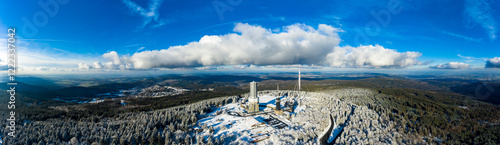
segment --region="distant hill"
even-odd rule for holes
[[[479,100],[495,104],[500,105],[500,83],[487,83],[477,82],[475,83],[462,85],[451,87],[451,89],[455,92],[473,97],[477,98]]]
[[[63,86],[61,86],[55,83],[54,81],[42,78],[36,77],[16,77],[16,81],[18,82],[22,82],[28,84],[39,86],[43,86],[47,88],[51,88],[56,89],[63,88]]]
[[[45,92],[52,91],[55,89],[47,87],[46,87],[35,85],[28,84],[21,82],[17,82],[17,85],[15,86],[16,91],[25,92]],[[5,90],[9,90],[11,86],[7,85],[7,83],[0,83],[0,89]]]

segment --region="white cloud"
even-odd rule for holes
[[[372,46],[373,45],[354,47],[347,46],[343,47],[338,46],[341,40],[338,34],[341,30],[328,25],[321,24],[316,28],[302,24],[298,24],[287,26],[277,32],[276,29],[268,29],[258,26],[238,23],[233,30],[237,33],[233,33],[222,35],[208,35],[204,36],[198,41],[179,46],[173,46],[166,49],[137,52],[130,56],[126,55],[119,56],[117,52],[113,51],[101,55],[110,62],[105,63],[104,68],[111,69],[140,69],[163,68],[178,68],[187,67],[201,69],[211,69],[214,67],[203,67],[205,66],[234,65],[234,69],[249,68],[257,66],[276,65],[291,65],[296,64],[309,65],[317,67],[326,66],[338,67],[369,68],[403,68],[422,64],[418,59],[422,54],[418,52],[401,52],[378,45]]]
[[[87,70],[91,69],[91,66],[88,65],[83,63],[79,63],[78,65],[78,69]]]
[[[108,62],[103,66],[107,69],[115,69],[115,67],[113,63],[114,62]]]
[[[233,68],[236,69],[248,69],[255,68],[258,66],[252,65],[233,65]]]
[[[50,72],[55,72],[58,71],[56,72],[68,71],[65,69],[61,69],[57,67],[47,67],[43,66],[33,67],[30,66],[26,67],[21,67],[15,68],[19,71],[22,71],[23,73],[30,72],[47,72],[52,71]]]
[[[34,70],[39,71],[43,71],[50,70],[50,68],[45,67],[41,66],[39,67],[38,67]]]
[[[485,68],[500,68],[500,57],[494,57],[496,58],[487,59],[486,63]]]
[[[496,22],[493,16],[492,11],[493,11],[489,3],[485,0],[466,0],[465,5],[465,11],[468,17],[467,18],[472,20],[482,26],[482,28],[486,30],[490,39],[495,39],[496,37]]]
[[[159,67],[165,67],[169,68],[180,67],[191,67],[215,65],[226,65],[249,64],[261,65],[278,64],[313,64],[322,62],[327,54],[336,46],[341,42],[338,33],[340,30],[324,24],[319,25],[318,29],[305,25],[299,24],[286,26],[283,32],[277,33],[273,33],[271,29],[266,29],[262,27],[238,23],[233,30],[239,34],[232,33],[224,35],[203,36],[198,42],[194,42],[181,46],[176,46],[160,50],[145,51],[133,54],[130,59],[136,69],[147,69]]]
[[[114,65],[121,65],[122,63],[122,61],[116,51],[111,51],[111,52],[103,54],[102,57],[111,61],[111,63],[112,61]]]
[[[38,67],[29,69],[31,68],[27,67],[29,68],[24,68],[24,70],[28,70],[41,71],[63,71],[59,68],[55,67],[48,67],[40,66]]]
[[[128,69],[134,69],[134,67],[130,64],[121,64],[123,65],[119,65],[118,68],[123,70]]]
[[[51,71],[63,71],[59,68],[50,68]]]
[[[18,68],[27,68],[24,70],[35,71],[36,73],[36,69],[41,66],[46,67],[50,69],[55,68],[62,69],[74,69],[76,64],[90,60],[94,59],[97,57],[88,56],[84,54],[80,54],[67,51],[62,48],[56,48],[50,47],[46,44],[40,42],[36,39],[29,39],[31,40],[23,39],[17,39],[15,44],[17,53],[17,62]],[[7,56],[7,47],[0,47],[0,65],[0,70],[2,69],[1,65],[6,65]],[[0,39],[0,46],[7,46],[7,39]]]
[[[128,69],[133,69],[133,65],[130,60],[130,56],[126,55],[120,57],[116,51],[112,51],[102,55],[102,57],[106,59],[111,62],[106,62],[104,66],[101,66],[101,68],[112,69],[123,69],[121,70]],[[95,62],[94,65],[95,67],[96,65],[95,63],[103,64],[100,62]]]
[[[200,70],[219,70],[224,68],[225,67],[217,66],[205,66],[201,67],[197,67],[193,69]]]
[[[469,64],[458,62],[449,62],[445,64],[439,64],[435,66],[430,66],[430,68],[437,69],[466,69],[471,67],[471,65]]]
[[[96,61],[95,63],[94,61],[94,68],[97,69],[102,69],[103,67],[101,63],[101,62]]]
[[[148,3],[148,8],[144,8],[140,6],[136,3],[131,1],[132,0],[122,0],[123,3],[130,9],[132,13],[136,13],[143,17],[143,22],[141,26],[138,28],[143,28],[152,22],[153,21],[157,23],[152,26],[153,27],[157,27],[162,26],[168,23],[170,21],[162,20],[164,19],[159,20],[159,7],[160,9],[162,2],[163,4],[163,0],[150,0]]]
[[[145,47],[141,47],[136,50],[139,51],[146,49],[145,48]]]
[[[402,68],[422,64],[418,59],[422,54],[418,52],[404,52],[402,53],[392,49],[387,49],[382,46],[378,45],[369,45],[367,46],[352,47],[348,46],[340,47],[335,47],[333,51],[327,55],[326,60],[327,64],[333,67],[354,67],[377,68]]]

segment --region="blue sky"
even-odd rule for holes
[[[122,61],[112,65],[117,69],[121,63],[125,68],[133,68],[139,66],[134,54],[141,52],[157,53],[152,50],[166,50],[176,46],[183,46],[177,49],[189,49],[188,43],[199,42],[202,37],[209,35],[222,37],[235,32],[236,26],[241,23],[242,29],[252,26],[266,29],[275,34],[290,32],[287,26],[295,26],[311,33],[305,27],[309,26],[318,31],[319,36],[323,34],[318,25],[324,24],[335,29],[336,36],[327,37],[332,39],[340,38],[337,43],[332,43],[332,47],[343,47],[354,54],[356,50],[365,51],[390,49],[396,51],[395,55],[406,55],[405,52],[419,52],[421,56],[392,59],[390,65],[377,65],[368,61],[360,65],[351,64],[327,65],[337,67],[367,67],[382,68],[395,66],[402,69],[417,68],[438,68],[439,63],[444,66],[451,61],[469,64],[474,68],[484,68],[487,60],[500,57],[498,30],[500,18],[500,2],[489,0],[454,0],[432,1],[408,0],[357,1],[355,0],[309,1],[289,0],[285,1],[227,0],[206,1],[200,0],[143,0],[113,0],[105,1],[89,0],[85,1],[67,0],[39,0],[58,6],[57,12],[49,13],[35,1],[13,0],[0,1],[0,29],[6,30],[10,27],[16,27],[19,49],[19,65],[28,68],[40,68],[39,70],[54,68],[74,69],[79,68],[92,68],[95,61],[103,65],[107,62]],[[251,65],[274,65],[275,61],[267,62],[249,61],[211,62],[200,62],[201,58],[185,66],[226,65]],[[36,33],[27,32],[23,18],[34,24],[40,20],[39,26],[35,26]],[[169,68],[182,65],[166,62],[144,68]],[[306,57],[298,57],[295,63],[315,64],[320,61],[305,61]],[[393,61],[407,60],[414,59],[420,61],[413,63],[392,64]],[[276,65],[281,65],[288,61],[277,61]],[[113,59],[112,52],[116,53],[119,58]],[[2,56],[1,61],[5,62],[6,57]],[[171,61],[159,59],[153,61]],[[53,5],[48,8],[54,10]],[[7,33],[2,31],[3,37]],[[166,52],[170,55],[175,52]],[[345,61],[350,61],[347,56]]]

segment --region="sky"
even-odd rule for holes
[[[422,0],[371,0],[367,1],[349,0],[311,0],[307,1],[291,0],[189,0],[110,0],[106,1],[46,0],[33,1],[21,0],[2,0],[0,4],[0,45],[7,46],[7,28],[16,28],[16,40],[19,70],[29,72],[55,72],[133,70],[170,69],[233,69],[276,68],[289,65],[300,65],[311,68],[358,69],[395,69],[412,70],[416,69],[441,70],[497,70],[500,66],[500,41],[498,37],[500,17],[500,2],[492,0],[444,0],[440,1]],[[5,66],[7,58],[7,47],[0,47],[0,64]]]

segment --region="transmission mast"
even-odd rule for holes
[[[298,81],[298,97],[300,97],[301,85],[301,75],[300,66],[299,64],[299,68]]]
[[[300,93],[301,90],[301,75],[300,66],[299,64],[299,68],[298,81],[298,89]]]

